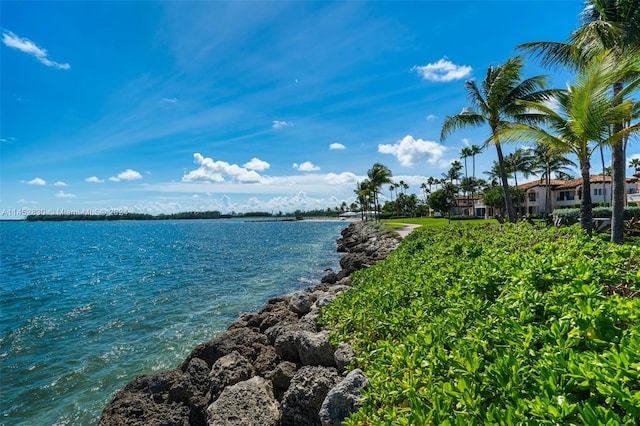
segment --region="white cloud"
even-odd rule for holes
[[[235,181],[242,183],[263,183],[268,180],[255,171],[240,166],[235,164],[231,164],[221,161],[214,161],[213,159],[204,157],[199,153],[194,153],[194,162],[199,165],[199,168],[191,171],[183,176],[182,181],[187,182],[201,181],[210,182],[224,182],[226,177],[230,178]]]
[[[74,198],[77,196],[75,195],[76,194],[66,193],[63,191],[58,191],[55,195],[55,197],[60,198]]]
[[[91,183],[103,183],[104,181],[104,180],[99,178],[95,176],[92,176],[87,178],[86,177],[85,181]]]
[[[435,119],[436,117],[436,115],[432,114],[428,114],[430,115],[427,115],[426,119],[430,121]]]
[[[467,138],[463,138],[462,141],[465,146],[465,147],[469,147],[470,145],[470,140]]]
[[[44,179],[37,177],[25,183],[32,185],[37,185],[42,186],[46,185],[46,181]]]
[[[407,135],[402,140],[398,141],[394,144],[382,144],[378,145],[378,152],[385,154],[391,154],[395,156],[402,166],[409,167],[424,161],[432,165],[436,165],[442,157],[444,153],[448,148],[433,141],[425,141],[421,139],[414,139],[412,135]]]
[[[342,150],[346,149],[346,146],[340,143],[336,143],[338,142],[330,144],[329,149],[332,150]]]
[[[54,186],[63,187],[69,186],[64,182],[62,181],[58,181],[54,183]]]
[[[274,120],[273,123],[272,127],[276,129],[278,129],[286,127],[293,126],[293,123],[291,122]]]
[[[127,180],[129,181],[142,179],[142,175],[140,173],[136,171],[131,169],[128,169],[120,173],[115,177],[110,177],[109,180],[114,182],[118,182],[122,180]]]
[[[430,63],[424,66],[414,66],[411,70],[416,72],[425,80],[436,82],[449,82],[455,80],[463,79],[471,75],[472,67],[468,66],[459,66],[443,58],[435,63]]]
[[[350,172],[345,172],[338,174],[332,173],[328,173],[324,178],[328,185],[349,185],[353,184],[354,186],[358,181],[358,177],[354,174]]]
[[[295,163],[293,164],[293,168],[304,172],[308,172],[319,171],[320,167],[316,166],[312,163],[310,161],[306,161],[301,164]]]
[[[174,97],[172,98],[162,98],[162,101],[168,103],[176,104],[178,101],[178,99]]]
[[[33,56],[46,66],[67,70],[71,68],[68,63],[59,63],[51,60],[47,57],[48,53],[46,49],[38,47],[34,42],[26,38],[22,38],[10,31],[4,30],[2,40],[6,46],[16,49]]]
[[[270,164],[269,163],[264,161],[257,158],[253,158],[252,160],[244,164],[243,167],[251,170],[262,171],[266,170],[270,168]]]

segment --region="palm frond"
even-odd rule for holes
[[[447,136],[457,130],[470,127],[477,127],[487,122],[484,116],[473,111],[463,111],[462,113],[455,115],[445,117],[440,136],[441,141],[445,140]]]

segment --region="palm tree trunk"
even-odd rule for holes
[[[545,183],[545,219],[549,216],[551,212],[549,211],[550,209],[551,197],[551,178],[550,174],[551,172],[550,168],[547,168],[546,172]]]
[[[612,199],[611,238],[611,242],[620,244],[624,243],[624,210],[626,198],[625,188],[626,178],[625,174],[626,170],[625,159],[625,141],[621,140],[612,145]],[[615,95],[623,90],[623,82],[619,81],[614,84],[613,91]],[[623,129],[623,124],[614,124],[614,134]]]
[[[515,218],[514,214],[512,201],[508,182],[506,169],[504,161],[504,157],[502,151],[500,143],[496,142],[495,144],[498,156],[498,161],[500,169],[502,184],[504,192],[505,198],[505,203],[509,222],[515,222]]]
[[[585,230],[590,237],[592,235],[593,223],[593,210],[590,186],[590,165],[588,157],[587,159],[580,159],[582,182],[582,198],[580,206],[580,216],[581,228]]]
[[[612,146],[612,211],[611,234],[611,242],[620,244],[624,243],[624,210],[626,198],[625,185],[626,181],[625,172],[625,151],[623,142],[621,141]]]

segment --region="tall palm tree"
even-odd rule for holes
[[[472,187],[472,201],[475,197],[475,191],[478,185],[477,186],[476,175],[476,164],[475,159],[476,155],[480,154],[483,148],[477,145],[473,144],[470,147],[472,159],[472,175],[474,184]]]
[[[635,168],[636,171],[640,170],[640,159],[638,158],[634,158],[632,159],[631,159],[628,165],[629,168]]]
[[[582,197],[580,211],[581,226],[590,235],[592,231],[592,205],[590,187],[590,159],[593,152],[601,143],[612,144],[618,140],[635,133],[640,133],[640,123],[630,125],[615,133],[610,130],[614,123],[625,122],[632,115],[635,105],[631,100],[621,101],[628,93],[640,84],[640,79],[636,84],[627,86],[616,95],[612,95],[610,88],[626,68],[632,68],[637,66],[640,56],[636,55],[622,60],[617,56],[607,53],[594,60],[577,75],[575,82],[565,90],[555,92],[551,102],[541,102],[519,101],[520,104],[540,114],[545,119],[546,129],[523,124],[517,124],[503,130],[500,135],[505,141],[514,142],[526,140],[537,140],[542,143],[555,148],[559,152],[575,154],[578,159],[582,178]]]
[[[583,25],[573,32],[568,43],[550,42],[535,42],[522,45],[518,47],[540,56],[544,65],[564,65],[574,69],[582,69],[604,51],[610,51],[619,58],[624,58],[629,52],[640,48],[640,2],[636,0],[587,0],[585,8],[582,13]],[[624,137],[612,144],[612,211],[611,242],[624,243],[623,226],[624,207],[626,199],[625,190],[625,153],[628,139]],[[615,96],[623,90],[627,75],[622,74],[612,85]],[[613,133],[619,133],[626,124],[622,121],[613,125]]]
[[[367,174],[369,179],[373,196],[375,211],[376,220],[378,220],[379,204],[379,194],[383,185],[391,183],[392,173],[387,167],[380,163],[375,163],[372,168],[368,170]]]
[[[494,186],[498,185],[501,180],[501,169],[498,161],[494,161],[490,170],[482,172],[488,176],[490,186]],[[505,168],[507,175],[507,179],[512,177],[510,170]]]
[[[540,175],[545,182],[545,205],[544,218],[548,216],[551,203],[551,173],[566,172],[571,171],[570,166],[576,167],[575,163],[564,156],[557,153],[557,152],[554,148],[544,144],[539,143],[533,150],[535,159],[534,169],[534,173]]]
[[[505,64],[489,68],[480,88],[473,80],[465,82],[468,97],[471,103],[471,107],[463,109],[461,113],[446,117],[441,132],[442,141],[455,130],[488,124],[490,128],[490,135],[485,142],[485,146],[492,144],[496,147],[501,178],[509,221],[513,222],[515,218],[499,134],[501,130],[515,122],[534,124],[537,117],[529,115],[525,106],[515,102],[520,99],[524,99],[532,101],[540,101],[547,98],[548,94],[542,90],[546,82],[546,77],[538,76],[521,81],[524,62],[520,56],[509,59]]]
[[[519,187],[517,178],[519,172],[521,173],[526,180],[534,171],[534,158],[528,149],[519,148],[505,157],[505,162],[508,169],[510,170],[514,177],[515,188]],[[521,214],[521,206],[518,201],[518,213]]]
[[[366,179],[361,182],[357,183],[357,187],[355,191],[358,201],[361,207],[361,219],[365,221],[365,211],[370,211],[371,202],[373,195],[372,187],[370,179]]]
[[[464,180],[466,184],[464,185],[463,192],[464,190],[466,197],[467,195],[467,204],[469,204],[468,191],[465,189],[469,189],[470,183],[468,175],[468,169],[467,158],[473,156],[473,152],[470,147],[466,147],[461,150],[460,154],[460,158],[465,161],[464,162],[464,173],[465,175]]]

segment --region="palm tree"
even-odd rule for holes
[[[369,179],[365,179],[357,185],[356,193],[361,206],[362,214],[361,214],[363,221],[365,218],[365,211],[370,211],[372,207],[371,206],[373,202],[374,198],[373,187],[372,183]]]
[[[476,184],[477,183],[476,178],[476,167],[475,156],[481,153],[482,149],[483,148],[477,145],[473,144],[470,147],[472,159],[472,174],[473,180]],[[475,197],[475,190],[478,185],[473,185],[472,188],[472,201]]]
[[[378,220],[379,205],[379,201],[378,196],[381,190],[382,185],[391,183],[392,173],[387,167],[380,163],[375,163],[372,168],[368,170],[367,174],[369,179],[373,196],[375,211],[376,220]]]
[[[640,133],[640,123],[630,125],[615,133],[610,130],[614,123],[624,122],[630,118],[635,106],[630,100],[620,101],[631,90],[640,83],[628,86],[616,95],[610,94],[610,87],[626,69],[637,67],[640,56],[636,55],[623,60],[611,54],[602,54],[579,73],[574,83],[565,90],[555,92],[550,102],[519,101],[520,104],[538,113],[544,118],[549,130],[524,124],[517,124],[503,130],[500,135],[505,141],[514,142],[526,140],[535,140],[552,147],[559,152],[575,154],[578,159],[582,178],[582,197],[580,211],[581,226],[590,236],[592,231],[592,205],[590,187],[590,156],[600,143],[612,144],[623,138],[635,133]]]
[[[498,185],[501,178],[501,171],[499,163],[496,161],[494,161],[490,170],[482,172],[488,176],[490,186],[494,186]],[[507,179],[512,177],[510,170],[506,169]]]
[[[529,149],[518,148],[513,153],[506,156],[505,161],[507,167],[513,175],[514,179],[515,187],[518,188],[517,176],[520,172],[526,180],[534,171],[534,159]],[[518,213],[521,214],[521,206],[518,201]]]
[[[448,171],[447,173],[443,173],[442,175],[445,180],[449,180],[449,182],[453,184],[455,179],[456,182],[460,179],[461,175],[460,171],[463,167],[461,163],[460,162],[456,160],[451,163],[451,167]]]
[[[637,50],[640,46],[640,5],[638,0],[587,0],[582,15],[584,24],[572,33],[568,43],[548,42],[535,42],[522,45],[518,47],[540,56],[544,65],[564,65],[578,70],[587,66],[593,59],[605,51],[609,51],[620,59],[626,57],[630,51]],[[611,242],[624,243],[624,227],[623,220],[626,197],[625,192],[625,154],[628,137],[623,137],[612,144],[612,209]],[[627,75],[623,74],[611,84],[615,95],[622,91]],[[619,133],[628,123],[622,121],[613,124],[613,134]]]
[[[499,135],[500,131],[514,122],[520,122],[535,124],[535,117],[527,113],[526,107],[516,102],[519,98],[534,101],[540,101],[549,97],[546,92],[541,91],[547,79],[541,75],[521,81],[522,69],[524,65],[522,57],[510,58],[505,64],[489,68],[480,88],[473,79],[465,83],[469,100],[472,104],[470,108],[464,108],[460,114],[446,117],[441,132],[441,141],[456,130],[468,127],[475,127],[488,124],[490,128],[490,135],[485,142],[485,146],[492,144],[496,146],[502,184],[504,192],[509,221],[513,222],[515,219],[504,160]]]
[[[632,159],[631,159],[628,165],[629,168],[635,168],[636,171],[640,171],[640,159],[638,158],[634,158]]]
[[[548,217],[551,201],[551,173],[554,173],[571,171],[570,166],[577,166],[573,162],[564,156],[557,153],[555,149],[547,145],[539,143],[533,150],[535,160],[534,167],[534,173],[540,175],[545,182],[545,206],[544,217]]]
[[[473,152],[470,147],[466,147],[461,150],[460,154],[460,158],[464,160],[464,171],[465,175],[464,180],[466,184],[462,187],[464,192],[467,197],[467,204],[469,204],[468,192],[467,189],[470,189],[470,182],[468,176],[468,171],[467,158],[473,156]]]

